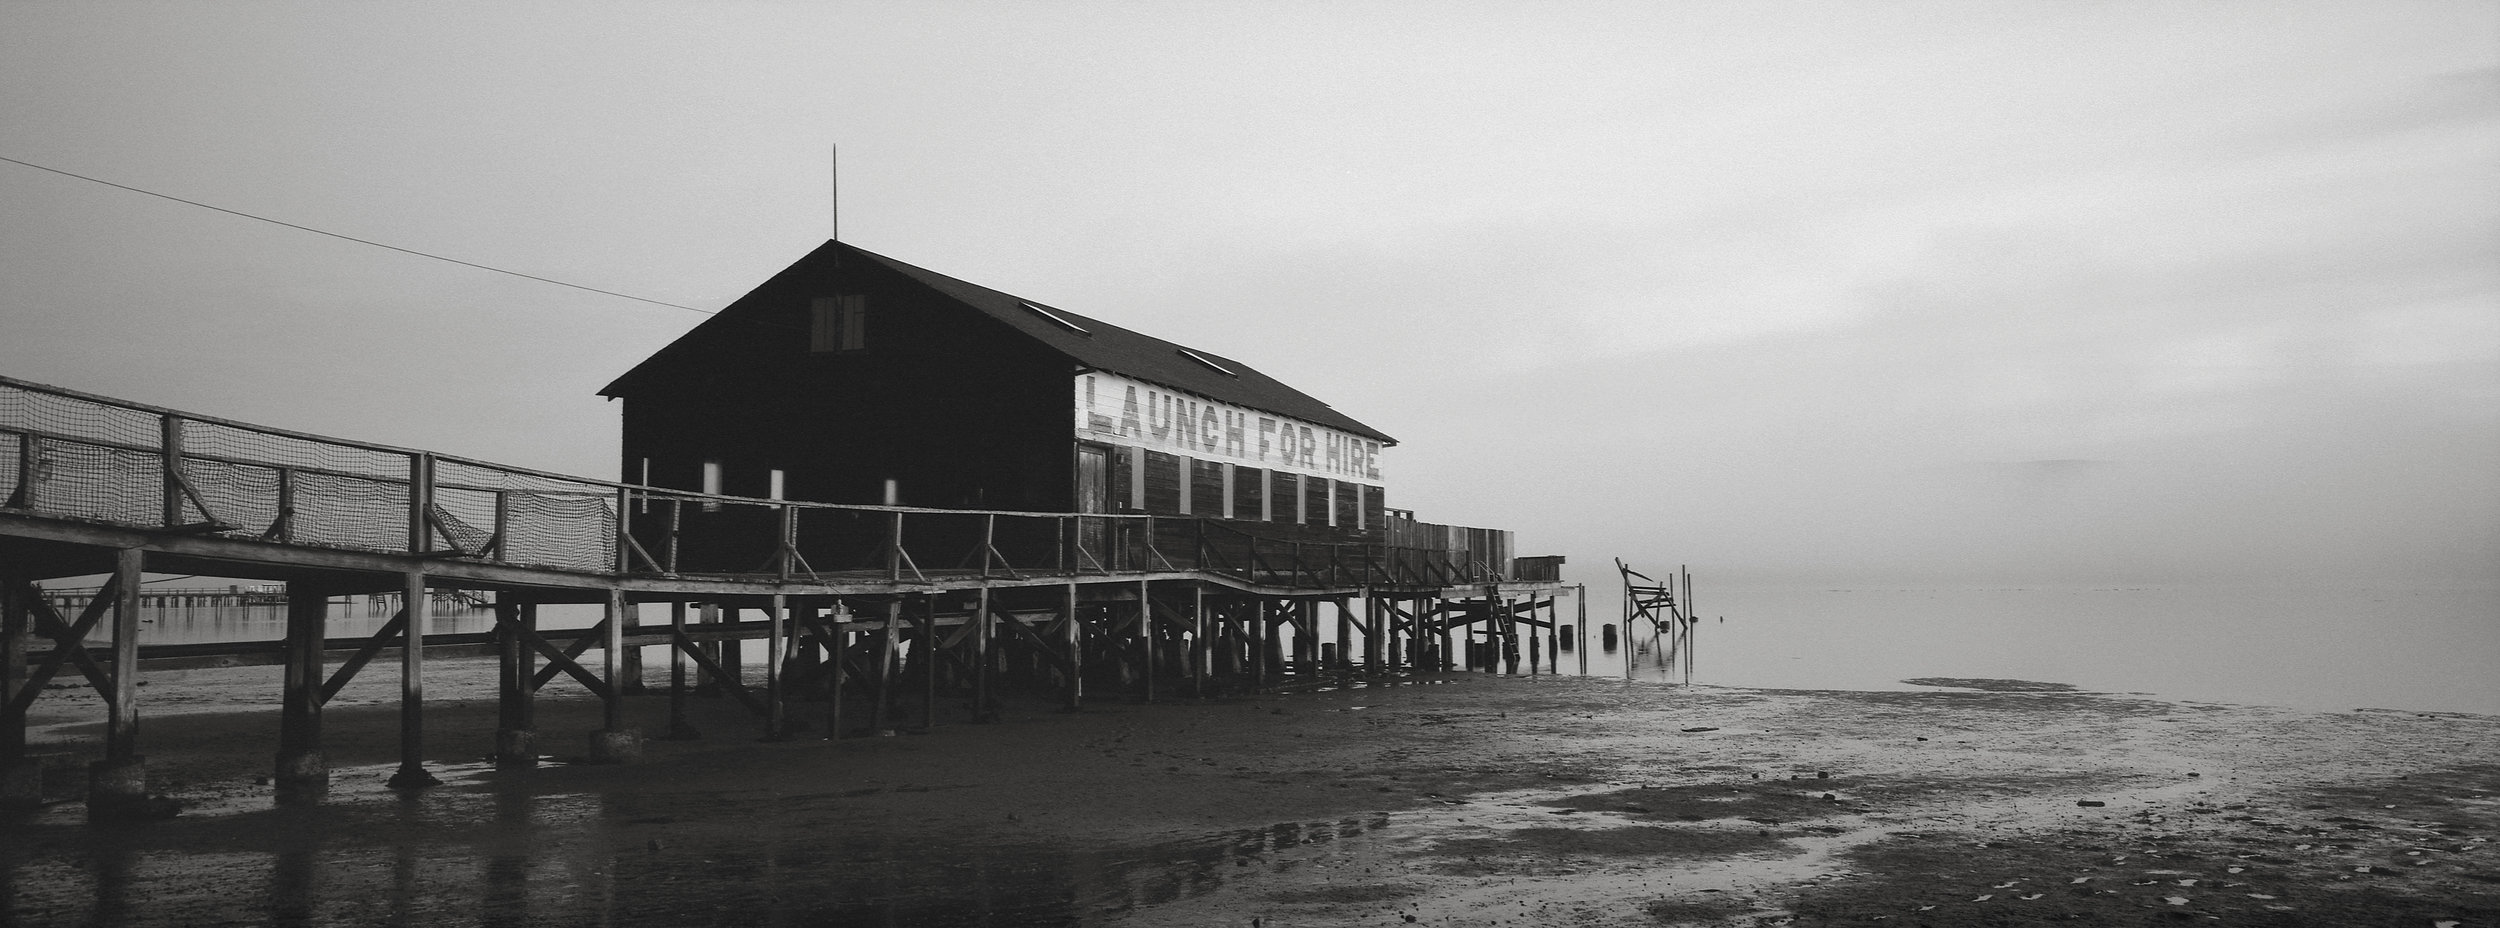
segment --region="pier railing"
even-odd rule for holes
[[[1372,542],[1315,541],[1259,532],[1258,524],[1192,517],[913,508],[759,499],[608,482],[235,422],[0,377],[0,513],[299,546],[471,560],[575,572],[906,581],[969,576],[985,579],[1191,571],[1292,588],[1465,585],[1509,579],[1509,533],[1391,519]]]

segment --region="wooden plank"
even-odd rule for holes
[[[589,649],[593,642],[603,640],[612,622],[605,619],[582,633],[564,648],[559,649],[533,629],[518,625],[512,628],[532,648],[548,658],[549,664],[531,675],[529,689],[533,692],[543,688],[558,672],[571,676],[591,692],[605,699],[610,689],[606,681],[592,674],[578,662],[578,656]]]
[[[714,681],[722,686],[743,704],[759,715],[766,713],[765,704],[751,692],[738,677],[727,672],[721,664],[690,640],[680,639],[674,644],[700,666],[711,673]]]
[[[54,639],[56,645],[28,677],[23,690],[10,704],[13,709],[23,711],[65,660],[76,665],[100,697],[110,701],[114,692],[111,675],[85,650],[83,639],[111,608],[114,598],[108,593],[116,581],[108,580],[106,586],[82,611],[76,623],[65,623],[53,605],[39,595],[29,595],[26,601],[38,632]]]

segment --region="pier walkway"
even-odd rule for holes
[[[501,766],[526,767],[539,757],[530,706],[538,689],[562,673],[607,703],[605,725],[589,737],[594,759],[633,760],[643,734],[625,718],[623,694],[642,685],[641,649],[667,648],[674,734],[684,734],[683,700],[692,686],[725,690],[753,710],[766,737],[788,737],[801,704],[820,703],[825,737],[933,724],[937,693],[967,696],[977,722],[996,710],[995,687],[1047,688],[1071,708],[1105,689],[1131,699],[1269,687],[1300,677],[1508,665],[1550,659],[1572,624],[1556,616],[1559,558],[1510,558],[1508,533],[1391,518],[1371,544],[1322,543],[1232,520],[1098,513],[1047,513],[850,505],[737,497],[602,481],[270,428],[0,377],[0,772],[0,804],[41,802],[43,786],[27,742],[27,710],[56,677],[85,680],[108,707],[104,756],[90,767],[88,807],[98,817],[147,815],[145,775],[137,738],[140,671],[151,666],[257,663],[285,665],[276,780],[281,789],[320,790],[329,778],[321,750],[321,706],[374,660],[397,661],[402,684],[400,788],[430,785],[421,743],[426,655],[454,649],[495,654],[502,663],[502,712],[493,753]],[[252,596],[287,613],[280,640],[152,643],[142,630],[149,574],[253,581]],[[397,606],[381,630],[360,638],[331,638],[329,604],[340,595],[388,596]],[[493,632],[450,635],[433,630],[437,602],[492,609]],[[587,630],[541,628],[540,606],[591,603],[601,618]],[[919,687],[920,719],[899,718],[897,693]],[[742,662],[741,643],[762,641],[760,684]],[[666,620],[644,619],[643,605],[666,606]]]

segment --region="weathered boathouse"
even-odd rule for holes
[[[972,284],[838,242],[828,242],[601,391],[623,401],[624,481],[751,497],[940,508],[1144,514],[1201,519],[1272,538],[1337,543],[1382,539],[1390,522],[1381,454],[1395,439],[1235,359],[1144,335],[1076,312]],[[1132,549],[1089,534],[1087,553],[1109,567]],[[741,553],[708,536],[703,554],[736,566]]]
[[[620,480],[583,478],[273,428],[0,377],[0,804],[41,801],[61,752],[27,742],[29,707],[63,674],[94,688],[106,706],[105,736],[86,783],[93,814],[145,814],[137,681],[150,667],[281,663],[276,787],[300,792],[327,786],[321,707],[375,662],[399,667],[401,788],[432,784],[423,732],[427,654],[480,653],[499,661],[500,714],[489,740],[499,767],[527,768],[540,757],[533,705],[544,687],[574,684],[604,707],[587,759],[631,761],[646,730],[692,738],[687,699],[709,694],[745,705],[767,738],[890,731],[993,718],[1013,690],[1074,708],[1101,695],[1147,700],[1466,667],[1516,669],[1553,660],[1560,557],[1513,558],[1509,532],[1426,523],[1389,506],[1384,433],[1237,361],[830,241],[605,387],[623,406]],[[148,641],[149,574],[238,579],[284,604],[283,634],[262,641]],[[388,602],[389,621],[339,637],[341,596]],[[491,609],[491,632],[438,633],[433,616],[448,603]],[[667,653],[665,709],[638,659],[646,648]],[[541,606],[590,606],[587,628],[541,621]]]

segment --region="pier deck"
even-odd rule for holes
[[[902,687],[969,696],[975,722],[994,710],[993,686],[1048,687],[1071,709],[1105,688],[1129,698],[1272,687],[1293,675],[1447,670],[1462,662],[1515,668],[1555,654],[1557,558],[1498,563],[1466,545],[1477,531],[1402,521],[1371,545],[1270,538],[1215,519],[846,505],[739,497],[593,480],[240,423],[0,377],[0,748],[0,803],[42,800],[26,737],[26,710],[54,678],[84,678],[108,706],[104,756],[90,769],[89,811],[101,817],[150,815],[137,732],[139,669],[212,663],[277,663],[287,666],[276,780],[283,789],[320,790],[328,781],[320,748],[322,703],[377,659],[398,664],[402,687],[400,788],[430,785],[421,743],[427,653],[491,651],[503,662],[503,713],[494,751],[500,765],[525,768],[538,758],[531,708],[537,688],[563,673],[607,703],[606,724],[590,734],[592,757],[631,761],[643,734],[624,717],[622,693],[642,681],[641,649],[666,647],[674,707],[691,686],[723,688],[750,706],[767,737],[787,737],[798,705],[821,702],[825,737],[900,727],[896,696]],[[260,581],[252,596],[286,611],[285,636],[276,640],[171,643],[146,640],[150,574]],[[341,594],[395,598],[391,619],[370,637],[330,638],[331,601]],[[493,610],[493,632],[436,633],[434,599],[450,594]],[[595,604],[601,619],[588,629],[540,628],[541,605]],[[741,642],[762,640],[761,687],[747,685]],[[717,570],[720,551],[749,553],[753,570]],[[72,596],[45,584],[100,576]],[[645,621],[643,606],[666,606],[666,621]]]

